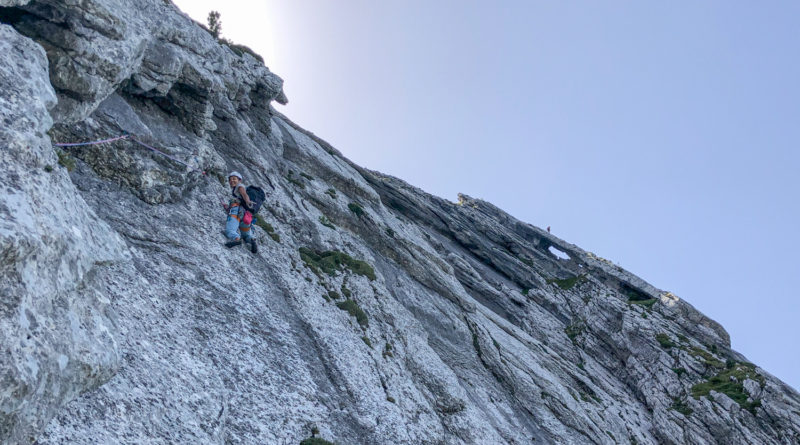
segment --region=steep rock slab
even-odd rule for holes
[[[0,443],[31,443],[43,426],[69,401],[88,389],[96,388],[112,376],[119,362],[115,336],[116,330],[104,309],[109,302],[102,285],[107,265],[125,258],[124,246],[117,234],[98,218],[81,197],[58,160],[45,133],[52,123],[48,110],[55,104],[55,95],[48,80],[47,61],[43,49],[7,25],[0,25],[0,49],[5,61],[0,67],[0,121],[0,189],[0,272],[0,431]]]
[[[109,146],[65,150],[75,165],[63,192],[76,196],[75,209],[85,202],[123,241],[133,260],[100,264],[108,313],[115,314],[120,360],[115,378],[65,407],[38,438],[39,443],[155,442],[228,443],[297,443],[317,425],[324,437],[342,443],[614,443],[795,443],[800,429],[798,394],[730,350],[726,333],[718,325],[675,297],[579,248],[521,222],[488,203],[462,195],[456,204],[427,194],[396,179],[352,165],[336,149],[269,108],[270,100],[284,101],[280,79],[248,55],[238,56],[164,1],[85,0],[80,2],[33,1],[0,14],[49,50],[51,82],[72,78],[57,90],[60,107],[53,112],[59,124],[49,133],[59,140],[88,140],[128,132],[157,145],[173,157],[208,172],[206,176],[124,140]],[[259,216],[271,225],[254,229],[261,246],[260,254],[222,248],[220,200],[230,193],[220,180],[229,169],[241,170],[248,181],[268,189],[268,201]],[[105,58],[104,47],[91,55],[94,35],[105,45],[122,47],[120,73],[58,63],[65,55],[89,62]],[[34,431],[53,411],[40,410],[37,422],[19,421],[28,406],[5,394],[11,429]],[[68,251],[56,253],[53,261],[91,261],[94,252]],[[21,343],[25,333],[11,326],[2,345]],[[92,297],[96,280],[85,279],[77,295]],[[55,199],[25,188],[25,193],[50,206]],[[83,81],[97,83],[99,94],[81,94]],[[83,386],[96,385],[95,376],[76,375]],[[14,433],[14,442],[31,443],[34,435]],[[24,157],[9,157],[14,169],[24,169]],[[35,124],[46,130],[51,125],[40,112]],[[42,346],[37,352],[51,361],[56,353]],[[54,410],[60,398],[47,396]],[[103,247],[101,239],[86,244]]]

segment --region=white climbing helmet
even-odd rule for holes
[[[236,171],[232,171],[228,176],[228,178],[233,177],[238,177],[241,182],[243,179],[242,175],[238,172]]]

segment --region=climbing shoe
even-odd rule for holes
[[[251,239],[250,242],[250,244],[251,252],[255,254],[258,250],[257,244],[255,239]]]
[[[238,240],[230,241],[226,242],[225,245],[226,247],[230,248],[241,245],[242,244],[242,240],[240,239],[236,239]]]

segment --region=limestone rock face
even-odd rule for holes
[[[0,50],[5,60],[0,67],[0,122],[0,184],[2,188],[0,234],[0,394],[0,438],[4,442],[31,442],[62,405],[88,389],[95,388],[113,376],[119,365],[119,351],[114,335],[115,329],[106,311],[109,300],[102,283],[109,265],[126,258],[125,242],[85,202],[64,169],[56,168],[57,157],[46,133],[53,123],[47,109],[55,105],[56,97],[48,79],[47,60],[41,47],[6,25],[0,25]]]
[[[334,148],[276,111],[271,102],[286,102],[281,79],[251,55],[218,43],[208,32],[163,0],[0,1],[0,145],[0,185],[0,442],[13,444],[178,443],[300,443],[316,427],[325,439],[343,444],[698,443],[800,443],[800,394],[733,351],[726,330],[674,294],[659,289],[602,258],[521,221],[486,202],[462,194],[457,204],[432,196],[400,180],[353,165]],[[222,202],[230,195],[224,175],[234,169],[268,192],[255,232],[260,252],[224,248]],[[131,137],[100,145],[57,147],[53,143],[100,140],[125,134]],[[135,141],[159,148],[158,154]]]

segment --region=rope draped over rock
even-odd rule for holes
[[[123,134],[123,135],[112,138],[94,141],[71,143],[53,143],[53,145],[60,147],[71,147],[84,146],[97,145],[114,142],[119,140],[128,139],[154,152],[183,165],[194,171],[200,172],[201,174],[206,175],[206,172],[195,167],[170,155],[159,149],[145,143],[128,134]]]

